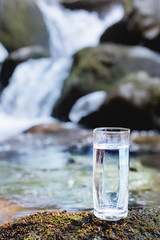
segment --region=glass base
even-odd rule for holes
[[[116,211],[118,212],[112,211],[114,212],[110,211],[109,212],[104,210],[102,211],[98,211],[94,210],[94,215],[98,218],[104,220],[113,221],[117,221],[123,219],[127,217],[128,211],[122,212]]]

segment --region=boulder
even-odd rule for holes
[[[41,46],[36,46],[36,45],[34,46],[30,46],[22,48],[19,49],[10,53],[3,63],[2,66],[0,74],[0,78],[1,86],[2,89],[8,85],[9,80],[17,65],[31,58],[37,59],[36,58],[48,57],[49,56],[47,51],[46,50],[46,49]]]
[[[84,117],[80,121],[80,123],[88,127],[109,126],[122,126],[127,127],[131,129],[136,129],[140,130],[149,129],[159,128],[159,126],[155,120],[155,116],[159,117],[159,111],[158,114],[156,110],[160,108],[160,78],[157,77],[153,78],[145,72],[135,72],[127,75],[123,78],[116,84],[114,86],[112,90],[108,96],[105,101],[98,110]]]
[[[136,19],[135,15],[136,15],[135,11],[131,12],[133,13],[130,13],[121,20],[110,27],[103,33],[100,39],[100,42],[109,42],[118,43],[126,45],[138,45],[142,40],[141,30],[139,28],[135,23],[130,26],[129,24],[130,22],[134,22],[134,18]]]
[[[34,45],[36,44],[41,45],[47,48],[48,50],[48,33],[44,23],[42,15],[35,1],[27,0],[1,0],[0,9],[0,41],[9,52],[20,48],[25,46]]]
[[[147,47],[155,51],[160,52],[160,44],[159,46],[160,38],[160,20],[159,16],[160,6],[160,2],[157,0],[153,2],[152,1],[144,0],[143,4],[137,1],[135,4],[135,8],[125,16],[122,20],[117,23],[116,23],[107,29],[106,30],[101,37],[100,41],[103,42],[111,42],[123,44],[128,45],[142,45]]]
[[[87,48],[80,51],[74,56],[74,60],[70,75],[65,81],[61,96],[55,105],[52,114],[53,116],[65,121],[68,120],[68,115],[72,107],[77,100],[81,97],[89,93],[96,91],[105,91],[109,93],[113,86],[119,79],[128,74],[132,72],[137,71],[143,70],[149,73],[149,74],[159,76],[160,74],[160,55],[155,53],[148,49],[143,47],[127,47],[129,46],[111,44],[101,44],[94,48]]]

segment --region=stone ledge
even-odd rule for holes
[[[160,239],[160,209],[155,209],[133,208],[129,210],[128,217],[117,222],[110,222],[97,219],[92,212],[88,212],[73,213],[66,211],[49,211],[39,212],[35,214],[22,218],[15,222],[8,223],[0,227],[0,240],[7,239],[17,240],[22,239],[48,239],[91,239],[97,240],[106,239]]]

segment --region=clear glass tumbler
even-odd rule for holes
[[[101,219],[107,220],[114,221],[127,217],[128,211],[128,187],[129,165],[129,146],[130,130],[126,128],[118,128],[120,127],[112,128],[107,127],[105,128],[98,128],[94,129],[93,134],[93,147],[94,151],[93,156],[93,194],[94,212],[95,216]]]

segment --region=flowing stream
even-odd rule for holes
[[[112,24],[122,18],[124,11],[121,5],[113,6],[102,20],[95,12],[90,13],[84,10],[80,10],[72,11],[64,8],[55,1],[41,0],[37,0],[37,4],[42,12],[49,35],[50,49],[51,57],[37,60],[31,59],[17,66],[10,80],[9,86],[2,92],[0,102],[0,203],[0,224],[12,219],[41,209],[65,209],[72,210],[92,208],[92,191],[91,187],[92,171],[91,147],[90,153],[78,155],[75,155],[66,150],[63,143],[64,139],[64,133],[61,137],[51,134],[44,135],[20,134],[26,129],[40,123],[56,122],[56,120],[50,117],[52,109],[57,99],[59,98],[64,81],[69,74],[72,63],[72,57],[75,52],[85,47],[91,46],[95,46],[99,43],[99,39],[104,30]],[[0,62],[2,62],[8,54],[1,44],[0,47]],[[75,142],[75,135],[73,132],[72,141],[66,136],[66,143]]]
[[[124,13],[122,6],[119,5],[113,6],[103,19],[100,18],[96,12],[90,13],[84,10],[73,11],[63,8],[58,2],[43,0],[37,0],[37,4],[42,12],[49,34],[51,58],[35,60],[31,59],[17,66],[10,80],[9,86],[2,92],[0,103],[0,141],[7,139],[20,133],[27,128],[42,123],[54,121],[50,116],[53,107],[57,99],[59,98],[64,81],[68,75],[72,64],[72,55],[77,51],[88,46],[95,46],[99,43],[99,39],[104,30],[112,24],[121,19]]]

